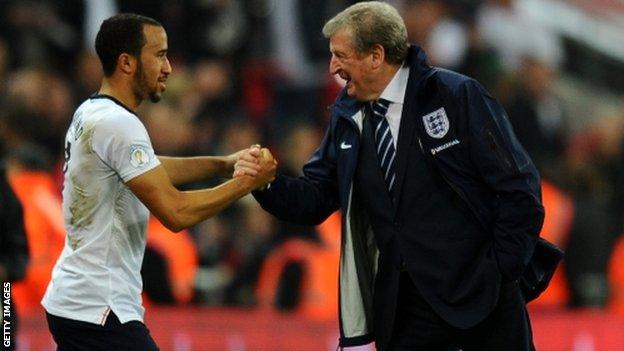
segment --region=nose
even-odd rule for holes
[[[171,74],[172,70],[172,67],[168,58],[165,58],[165,62],[163,67],[162,69],[162,73],[166,75],[167,75]]]
[[[334,75],[338,73],[340,67],[339,66],[338,61],[334,55],[331,56],[329,67],[329,73],[332,75]]]

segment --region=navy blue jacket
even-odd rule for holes
[[[532,162],[516,138],[504,110],[477,81],[456,73],[428,66],[424,52],[413,45],[407,59],[410,70],[397,146],[396,223],[398,227],[410,218],[401,218],[401,196],[403,185],[411,180],[405,174],[410,149],[417,148],[432,163],[453,190],[464,200],[487,235],[487,255],[497,269],[493,279],[484,280],[487,286],[472,287],[492,297],[478,313],[462,316],[462,303],[448,303],[436,310],[449,322],[458,327],[470,327],[481,321],[496,303],[500,282],[518,280],[531,257],[543,222],[544,211],[541,201],[539,176]],[[342,210],[342,245],[340,265],[340,314],[341,346],[362,345],[374,339],[373,318],[373,289],[377,266],[378,251],[375,246],[370,227],[362,227],[362,222],[352,215],[353,178],[357,163],[363,116],[362,111],[363,104],[349,97],[344,90],[331,108],[331,120],[321,145],[304,167],[304,177],[294,178],[279,175],[268,190],[253,193],[262,207],[280,219],[303,224],[318,224],[338,208]],[[422,293],[433,306],[432,299],[445,300],[442,292],[431,286],[430,291]]]

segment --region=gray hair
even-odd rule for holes
[[[357,3],[347,8],[328,21],[323,28],[323,34],[326,38],[330,38],[339,31],[344,30],[350,31],[352,35],[353,44],[358,52],[363,53],[369,53],[376,44],[383,46],[386,54],[386,61],[392,64],[401,64],[406,58],[409,46],[407,38],[407,31],[403,20],[395,8],[385,2],[375,1],[362,2]]]

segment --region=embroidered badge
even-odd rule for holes
[[[130,163],[133,167],[137,168],[141,168],[150,162],[150,155],[145,146],[137,145],[132,145],[130,152]]]
[[[441,108],[437,110],[422,117],[425,128],[428,135],[434,138],[439,139],[444,137],[447,133],[449,129],[449,121],[444,109],[445,108]]]

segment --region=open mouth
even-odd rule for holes
[[[343,72],[339,72],[338,74],[342,80],[343,79],[347,84],[351,79],[351,77],[347,74]]]

